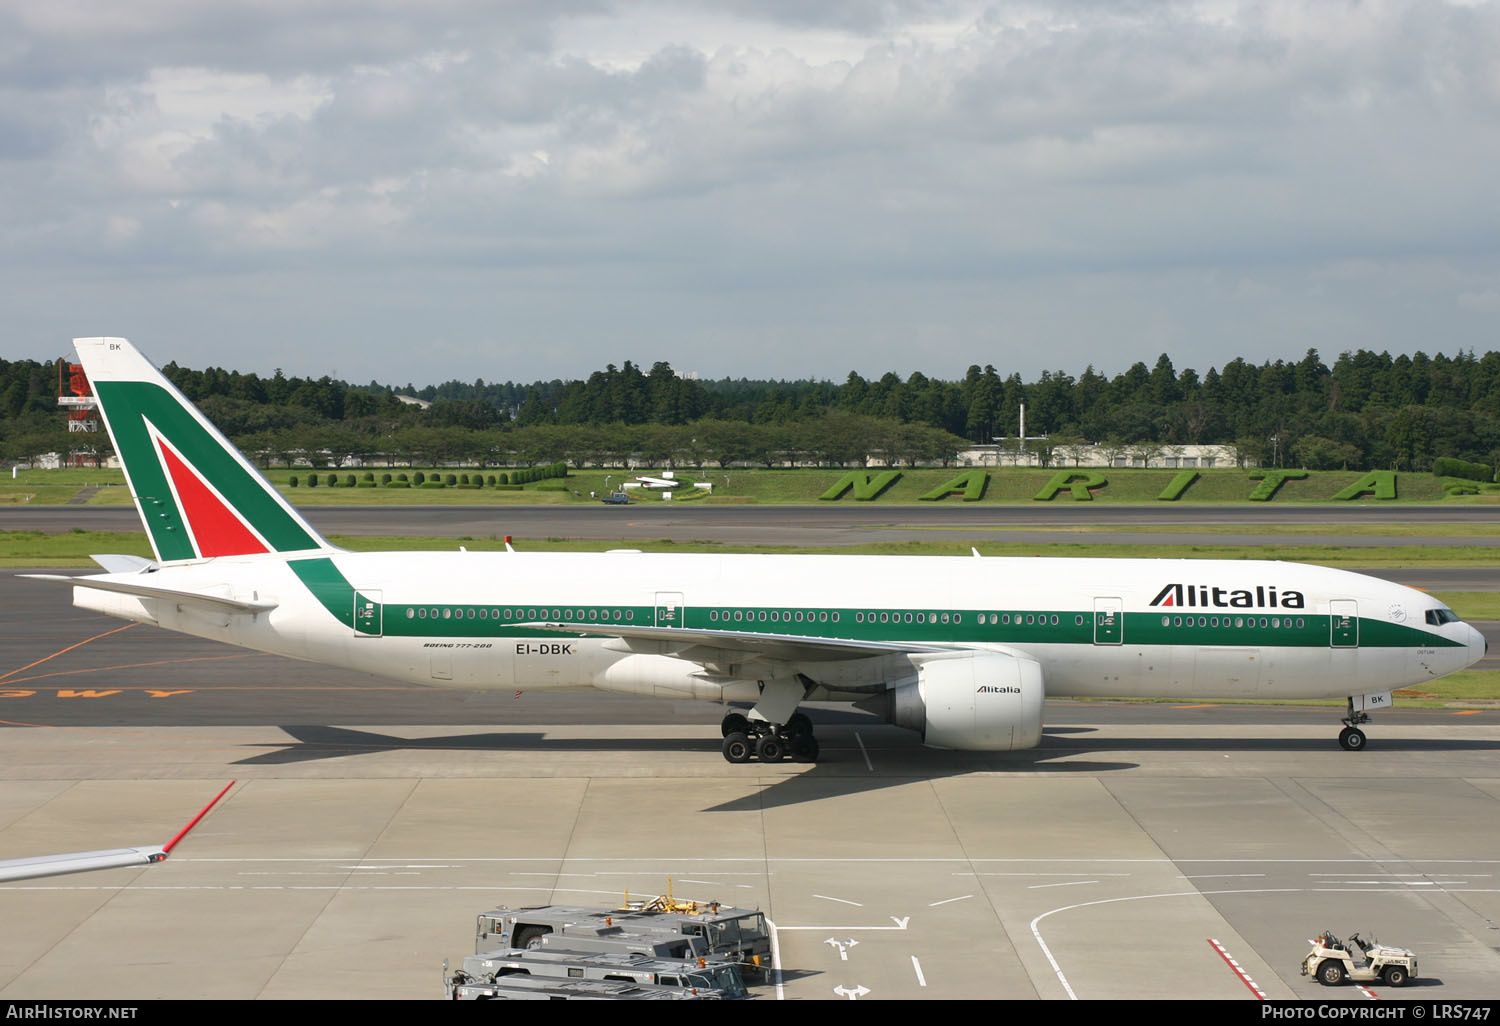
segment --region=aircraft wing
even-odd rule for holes
[[[693,649],[712,649],[719,653],[736,652],[750,656],[787,661],[826,661],[896,654],[952,651],[953,647],[911,643],[815,638],[773,633],[647,626],[590,622],[532,622],[516,625],[529,630],[619,638],[644,651],[669,653],[696,659]]]
[[[151,864],[164,860],[166,856],[159,846],[57,854],[0,861],[0,881],[12,881],[105,869]]]
[[[17,576],[36,580],[67,583],[75,586],[120,593],[139,597],[165,600],[191,605],[209,607],[219,611],[251,614],[269,611],[277,607],[277,603],[263,600],[250,601],[202,592],[193,592],[141,584],[135,579],[122,580],[110,575],[76,576],[45,574],[26,574]]]
[[[174,846],[198,823],[236,782],[232,781],[180,831],[167,844],[149,846],[54,854],[6,860],[0,860],[0,882],[5,882],[122,867],[152,865],[166,860]]]

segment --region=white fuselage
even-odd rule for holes
[[[910,678],[914,667],[946,651],[1019,653],[1040,663],[1048,695],[1287,699],[1372,694],[1421,683],[1468,666],[1484,654],[1483,636],[1463,622],[1429,622],[1438,602],[1415,590],[1347,571],[1283,562],[1189,560],[469,552],[327,553],[233,557],[170,564],[136,578],[164,588],[277,604],[271,611],[246,615],[76,586],[76,605],[244,647],[424,684],[475,689],[585,688],[722,701],[754,701],[759,682],[793,674],[817,684],[809,699],[854,700]],[[820,659],[756,656],[733,644],[736,632],[909,644],[924,651]],[[666,641],[565,634],[523,626],[544,621],[695,628],[718,633],[723,642],[683,648]]]

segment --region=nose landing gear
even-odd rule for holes
[[[1358,726],[1370,721],[1369,715],[1362,709],[1356,709],[1355,700],[1351,695],[1348,701],[1348,715],[1340,721],[1346,725],[1337,738],[1341,747],[1348,751],[1361,751],[1366,747],[1367,739],[1365,734]]]

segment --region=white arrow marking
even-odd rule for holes
[[[841,960],[848,961],[848,948],[855,946],[860,942],[852,938],[840,941],[835,938],[829,938],[824,942],[837,948],[840,954]]]
[[[853,989],[840,986],[834,988],[834,993],[847,998],[849,1000],[855,1000],[864,995],[870,993],[869,989],[862,986],[857,986]]]

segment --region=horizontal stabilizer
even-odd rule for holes
[[[157,587],[138,583],[134,580],[118,580],[107,575],[74,577],[65,575],[27,574],[18,576],[30,579],[70,584],[74,586],[124,594],[144,598],[163,600],[237,613],[255,614],[275,609],[279,603],[263,600],[242,600],[220,595]]]
[[[155,562],[144,557],[127,554],[90,554],[91,558],[108,573],[117,574],[138,573],[148,568],[158,566]]]

